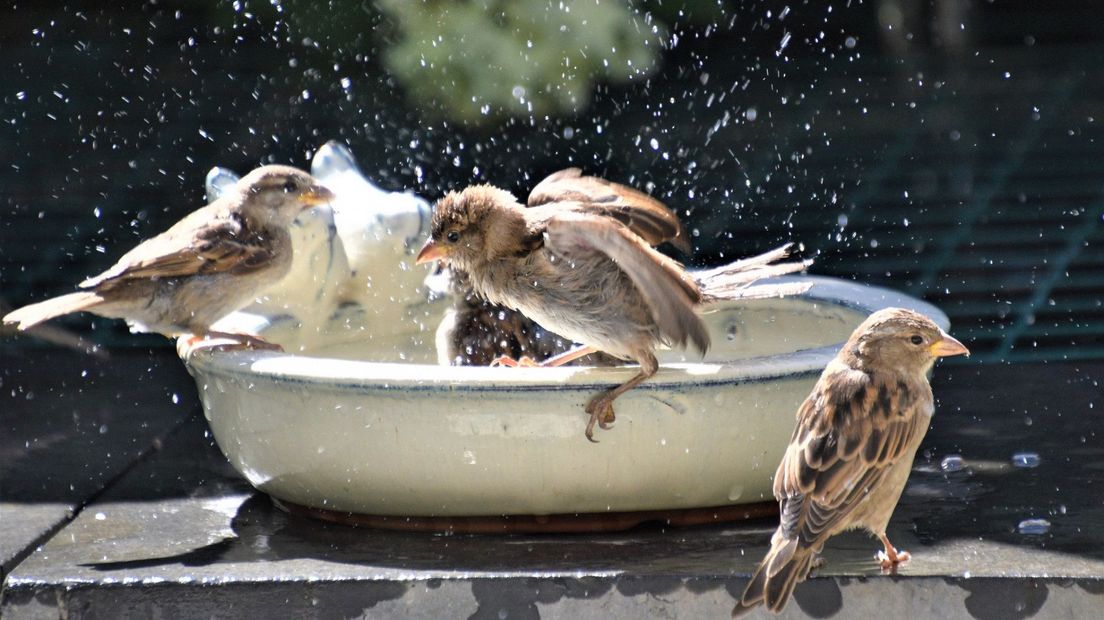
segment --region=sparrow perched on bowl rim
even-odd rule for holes
[[[613,400],[658,372],[655,347],[663,345],[682,347],[690,343],[704,355],[711,339],[696,309],[704,303],[735,297],[755,279],[802,270],[808,263],[768,264],[787,255],[784,248],[709,272],[709,277],[700,281],[675,261],[652,248],[664,241],[688,249],[677,217],[659,201],[639,191],[602,179],[585,176],[575,167],[551,174],[533,189],[524,207],[507,191],[485,184],[449,193],[434,206],[430,235],[417,258],[418,264],[438,260],[465,274],[475,293],[492,303],[516,310],[543,327],[582,346],[538,363],[530,359],[498,358],[496,364],[557,366],[597,351],[640,364],[640,372],[626,382],[591,399],[585,408],[590,417],[584,434],[592,442],[594,425],[607,429],[614,421]]]
[[[890,308],[873,313],[856,329],[835,358],[826,367],[809,396],[798,409],[795,431],[774,477],[774,494],[780,505],[780,523],[771,540],[771,546],[734,609],[734,618],[760,605],[776,613],[784,608],[796,584],[806,578],[828,538],[846,530],[862,528],[879,538],[885,548],[877,554],[883,569],[890,569],[911,556],[893,546],[886,535],[886,528],[907,481],[916,451],[926,433],[934,411],[934,401],[927,375],[939,357],[969,354],[968,349],[926,317],[908,309]]]
[[[246,305],[268,286],[280,280],[291,267],[291,242],[288,228],[303,209],[329,202],[333,194],[307,173],[289,166],[271,165],[258,168],[241,179],[226,195],[186,216],[168,230],[136,246],[109,269],[78,284],[82,290],[19,308],[2,318],[22,331],[61,315],[83,311],[110,318],[124,318],[135,331],[156,332],[171,338],[188,334],[187,347],[209,338],[228,339],[242,347],[279,348],[253,335],[215,332],[209,327],[220,318]]]

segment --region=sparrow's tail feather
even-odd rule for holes
[[[788,274],[802,271],[812,264],[812,260],[777,262],[788,257],[792,244],[788,244],[762,254],[733,262],[698,274],[704,303],[726,300],[763,298],[798,294],[807,290],[812,285],[805,283],[752,287],[751,285],[760,279]]]
[[[15,324],[18,330],[25,330],[33,326],[56,317],[74,312],[87,310],[103,302],[104,298],[94,292],[83,291],[60,296],[20,308],[3,317],[2,322],[6,324]]]
[[[732,618],[740,617],[761,604],[774,613],[780,613],[786,605],[797,583],[804,581],[810,570],[816,554],[812,548],[775,544],[761,563],[732,612]]]

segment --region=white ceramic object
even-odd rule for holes
[[[680,352],[665,352],[659,374],[617,400],[615,427],[597,433],[598,445],[585,441],[583,404],[594,394],[622,382],[635,372],[635,368],[535,368],[442,367],[433,364],[432,332],[442,307],[427,312],[425,320],[379,324],[371,321],[352,331],[346,322],[333,325],[342,338],[300,337],[301,354],[200,350],[187,359],[216,440],[233,465],[257,488],[281,500],[326,509],[376,515],[443,516],[591,513],[706,507],[770,500],[772,475],[791,433],[796,409],[821,371],[853,329],[871,312],[887,306],[909,307],[925,313],[947,328],[947,317],[931,305],[892,291],[833,279],[807,276],[788,280],[809,281],[813,287],[798,297],[737,302],[713,309],[706,317],[714,346],[704,360],[685,360]],[[273,341],[297,336],[274,324]],[[386,331],[387,338],[366,336]]]
[[[220,331],[270,334],[289,351],[350,339],[380,339],[379,345],[388,347],[416,345],[420,342],[396,341],[389,331],[367,330],[365,326],[418,322],[441,305],[423,284],[428,270],[414,265],[414,255],[428,229],[430,205],[413,194],[385,191],[372,184],[360,172],[348,148],[331,140],[319,148],[312,161],[311,173],[336,194],[331,204],[313,208],[300,215],[292,225],[293,264],[287,276],[267,290],[248,307],[217,322],[213,327]],[[214,167],[205,178],[208,201],[216,199],[240,178],[231,170]]]

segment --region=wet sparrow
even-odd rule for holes
[[[516,310],[548,330],[582,346],[541,362],[542,367],[559,365],[597,351],[640,364],[640,372],[625,383],[593,398],[585,408],[590,417],[585,434],[592,442],[595,423],[606,429],[614,419],[612,400],[658,372],[655,350],[658,345],[685,346],[689,342],[704,354],[710,339],[696,308],[704,302],[735,297],[756,278],[802,270],[806,263],[767,264],[786,255],[784,249],[768,254],[770,260],[749,259],[709,272],[700,281],[676,262],[651,247],[667,241],[686,246],[677,218],[660,202],[636,190],[593,177],[583,177],[577,168],[552,174],[533,189],[525,208],[510,193],[486,184],[447,194],[434,207],[430,236],[418,256],[418,263],[439,260],[466,274],[473,291],[488,302]],[[498,362],[514,366],[519,362],[500,357]],[[523,358],[522,365],[538,365]]]
[[[527,358],[543,360],[566,352],[574,347],[574,343],[547,331],[515,310],[494,304],[478,296],[471,288],[467,275],[460,272],[447,273],[450,294],[453,302],[438,327],[436,334],[437,361],[442,365],[456,365],[487,366],[504,357],[515,359]],[[602,366],[623,365],[623,361],[600,352],[594,352],[566,364]]]
[[[892,307],[872,314],[856,329],[834,360],[830,362],[798,411],[796,428],[774,479],[774,493],[780,504],[780,524],[771,541],[771,548],[759,566],[733,612],[736,617],[761,604],[773,612],[781,612],[797,583],[804,580],[827,539],[847,529],[864,528],[880,539],[885,549],[878,554],[884,569],[910,558],[907,552],[895,550],[886,535],[886,527],[905,486],[917,450],[929,426],[935,405],[927,374],[938,357],[968,354],[968,349],[920,313]]]
[[[20,308],[2,318],[22,330],[61,315],[84,310],[104,317],[125,319],[137,331],[156,332],[171,337],[189,333],[193,344],[207,337],[228,338],[244,346],[273,347],[256,336],[211,332],[210,325],[223,316],[248,304],[266,287],[283,278],[291,266],[291,244],[288,228],[303,209],[331,200],[332,194],[307,173],[287,166],[263,166],[244,177],[225,196],[190,214],[165,232],[138,245],[106,271],[79,284],[83,290]]]

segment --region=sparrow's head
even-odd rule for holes
[[[900,308],[889,308],[872,313],[853,333],[844,349],[844,354],[851,360],[867,368],[894,369],[905,373],[926,372],[938,357],[969,354],[968,349],[960,342],[946,333],[929,318],[914,311]]]
[[[243,201],[243,208],[249,211],[252,216],[279,225],[288,225],[305,209],[330,202],[334,197],[333,193],[310,174],[292,167],[279,165],[268,165],[256,169],[238,181],[236,188]]]
[[[464,271],[469,271],[476,266],[503,254],[503,246],[516,242],[521,231],[506,230],[509,225],[524,225],[521,209],[513,195],[506,191],[489,185],[470,186],[460,192],[450,192],[436,203],[432,215],[430,236],[421,250],[416,260],[418,264],[439,260]]]

